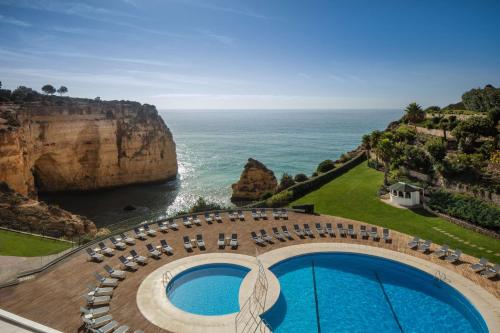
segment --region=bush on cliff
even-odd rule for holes
[[[266,200],[266,206],[271,207],[279,207],[286,206],[293,198],[293,192],[288,190],[287,190],[276,194],[270,198]]]
[[[199,197],[193,206],[189,209],[189,213],[196,213],[200,212],[218,210],[222,210],[225,208],[220,205],[216,203],[211,202],[207,202],[203,197]]]
[[[278,192],[282,191],[296,184],[292,176],[287,173],[284,173],[281,178],[280,183],[278,187]]]
[[[329,159],[327,160],[325,160],[320,163],[317,168],[317,172],[322,173],[329,171],[335,168],[335,162]]]
[[[296,175],[295,174],[294,181],[297,182],[302,182],[308,180],[308,179],[307,175],[303,174],[304,173],[300,173]]]

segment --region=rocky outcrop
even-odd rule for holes
[[[171,133],[157,112],[154,106],[126,101],[106,101],[47,96],[35,101],[15,103],[9,102],[0,102],[0,181],[5,181],[13,190],[30,197],[36,197],[37,191],[85,191],[137,183],[164,181],[177,176],[177,163],[175,145]]]
[[[261,199],[264,194],[268,192],[274,193],[275,190],[278,184],[277,180],[272,170],[268,169],[264,164],[254,159],[249,158],[247,164],[246,164],[238,182],[232,185],[232,192],[231,202],[237,202],[252,201]]]
[[[24,231],[32,233],[42,234],[54,237],[63,237],[70,238],[81,235],[88,235],[95,236],[98,231],[93,222],[86,218],[81,216],[72,214],[55,206],[47,205],[45,203],[30,199],[17,193],[9,188],[6,183],[0,182],[0,226],[12,229]]]

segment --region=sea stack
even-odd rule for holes
[[[232,192],[231,202],[244,202],[253,201],[261,199],[264,194],[268,192],[274,193],[278,183],[273,171],[269,169],[262,163],[252,158],[249,158],[240,177],[240,180],[236,183],[232,184]]]
[[[25,196],[36,198],[38,191],[50,192],[55,191],[86,191],[132,184],[163,181],[176,177],[177,173],[176,147],[171,133],[154,106],[127,101],[108,101],[63,97],[37,95],[35,100],[16,102],[0,102],[0,181],[4,181],[14,190]]]

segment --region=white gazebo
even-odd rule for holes
[[[411,207],[415,206],[420,205],[420,194],[421,188],[408,184],[401,182],[399,182],[394,184],[389,187],[390,193],[390,202],[394,204],[407,207]]]

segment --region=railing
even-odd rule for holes
[[[167,271],[163,273],[162,278],[162,282],[164,287],[168,287],[167,292],[172,286],[168,286],[169,282],[172,280],[173,276],[171,272],[169,271]]]
[[[437,270],[436,271],[434,275],[434,280],[437,285],[440,282],[448,283],[451,282],[447,277],[445,273],[441,271]]]

